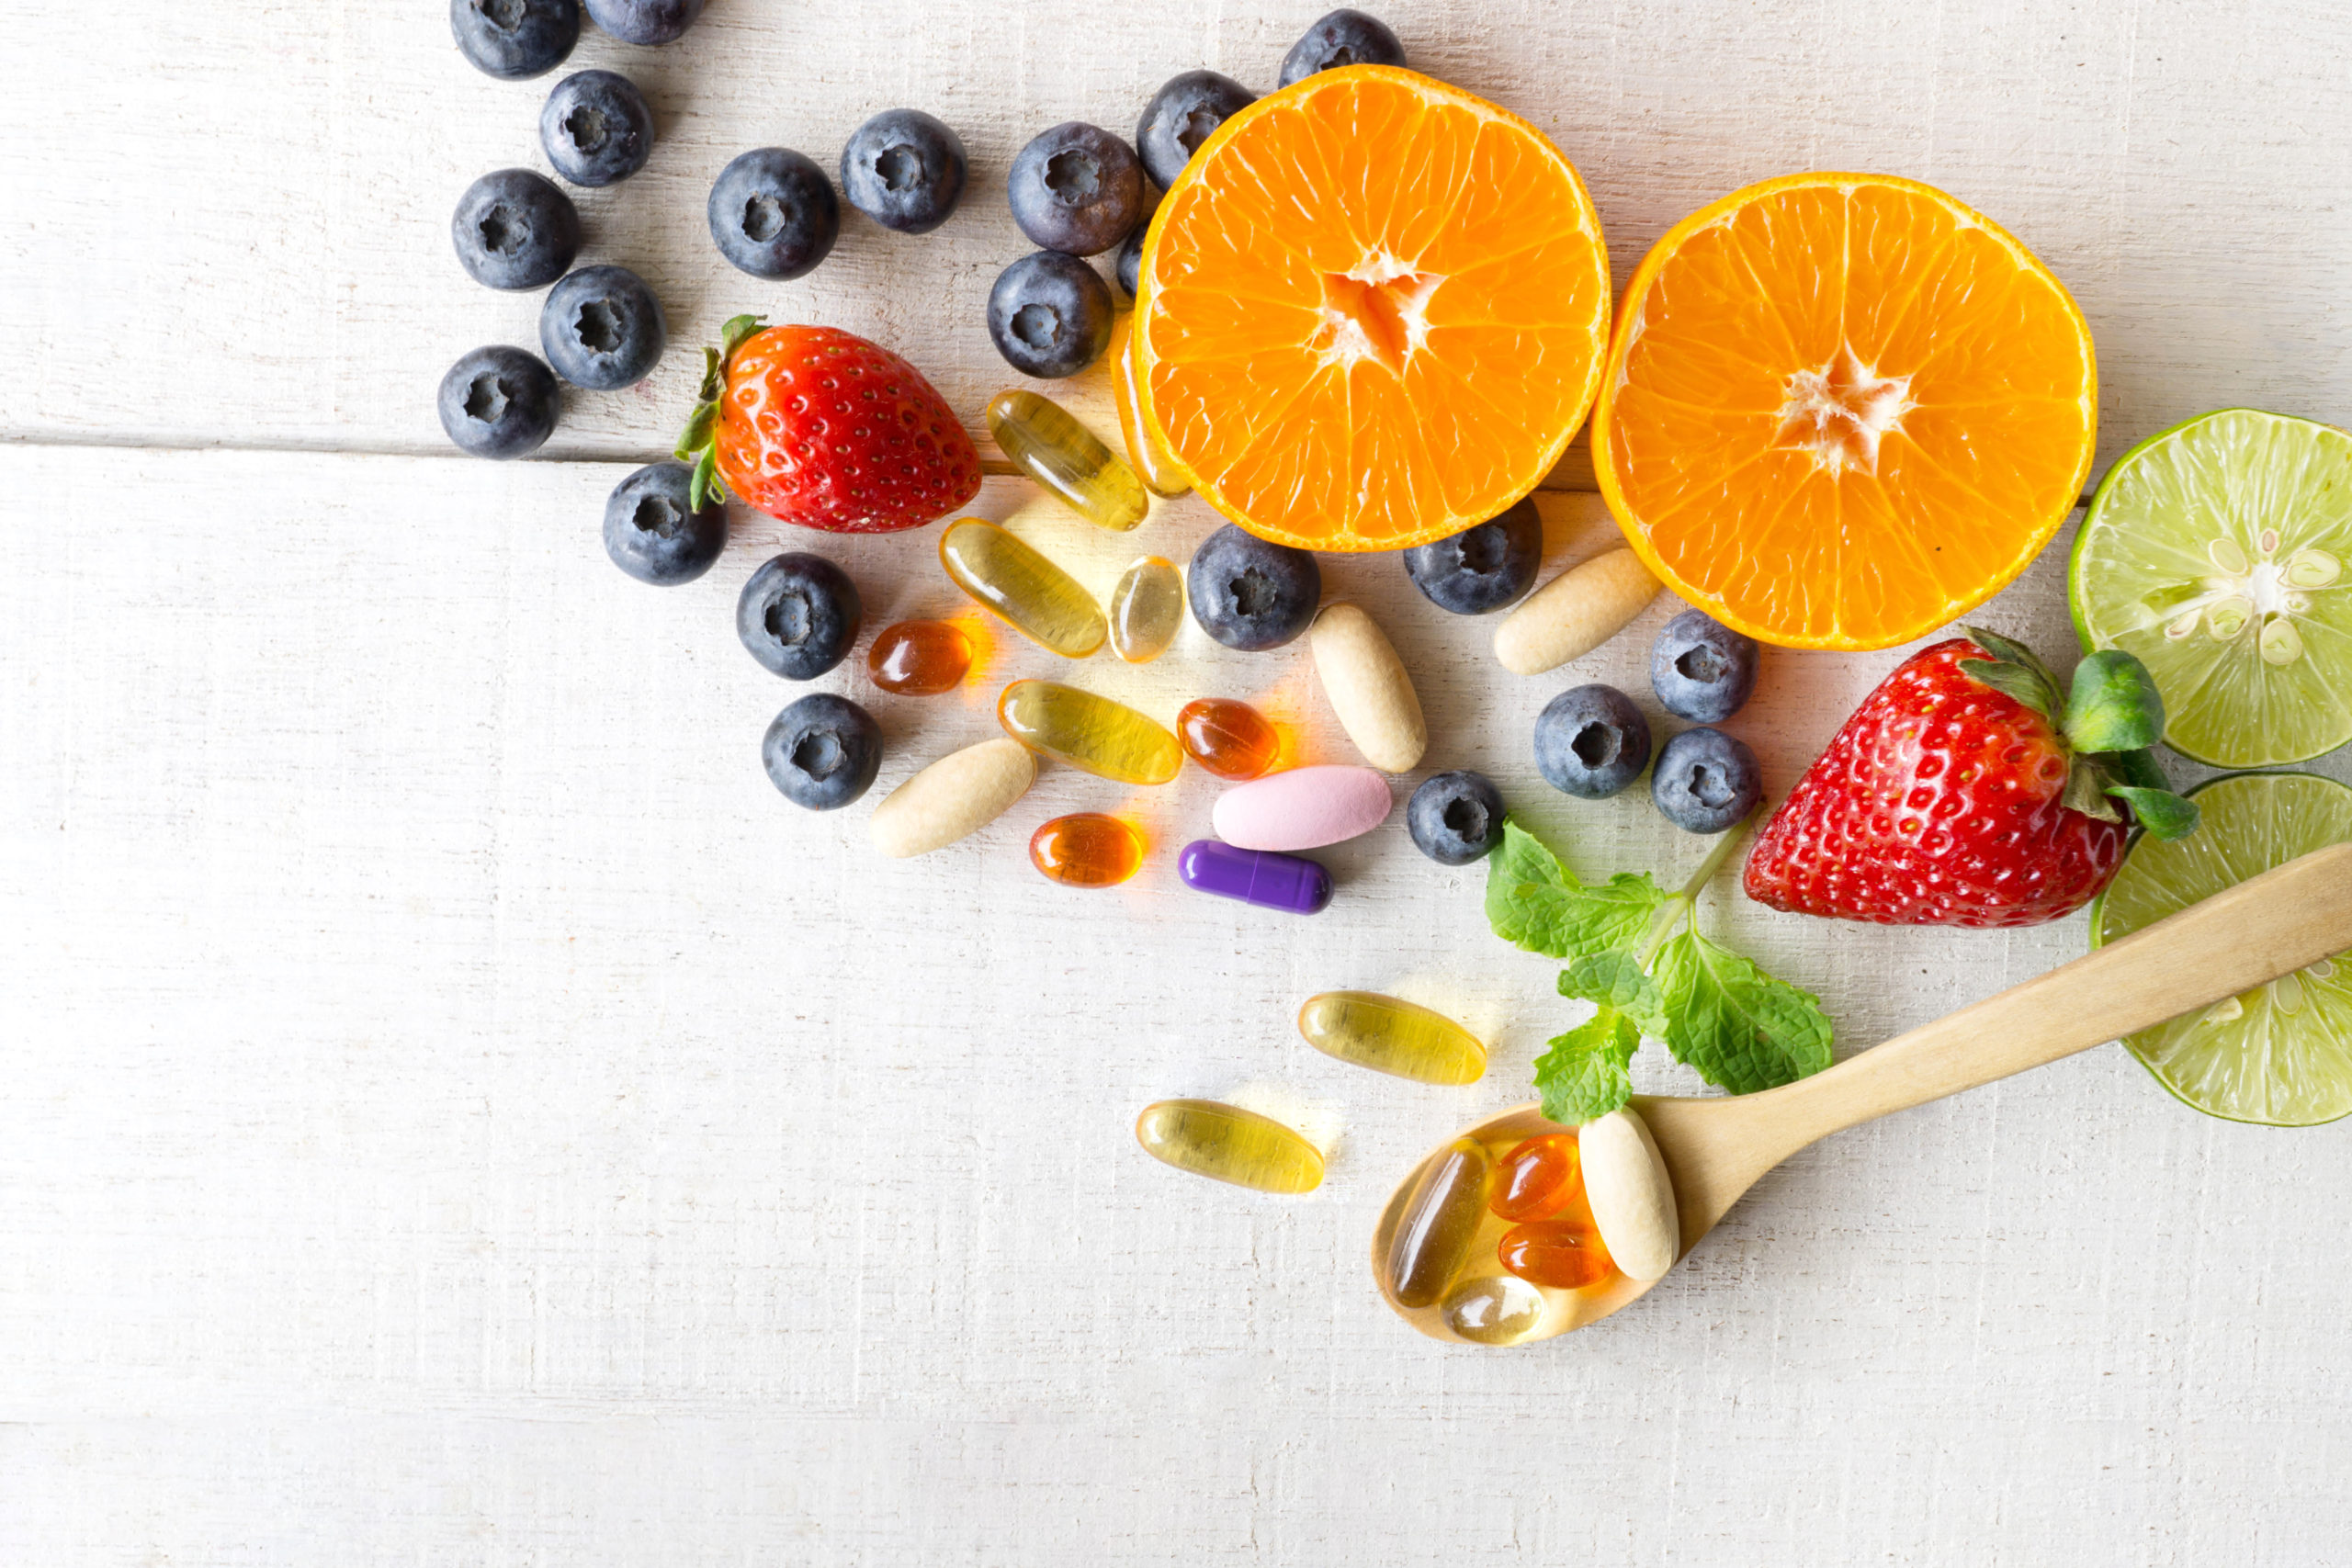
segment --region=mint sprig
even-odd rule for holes
[[[1507,819],[1504,841],[1489,863],[1486,911],[1498,937],[1566,963],[1557,983],[1562,995],[1596,1004],[1592,1018],[1552,1040],[1533,1066],[1545,1117],[1573,1126],[1618,1110],[1631,1095],[1630,1062],[1645,1035],[1657,1037],[1708,1082],[1739,1094],[1791,1082],[1829,1065],[1832,1028],[1815,997],[1777,978],[1696,930],[1696,898],[1744,839],[1745,826],[1724,835],[1685,886],[1669,896],[1646,874],[1620,874],[1600,886],[1584,886],[1533,834]]]
[[[2078,661],[2070,692],[2030,649],[2013,640],[1973,626],[1962,628],[1989,659],[1960,660],[1960,671],[2035,710],[2057,729],[2072,756],[2062,805],[2110,824],[2124,821],[2123,807],[2150,836],[2162,840],[2179,838],[2196,829],[2199,807],[2173,792],[2153,752],[2165,728],[2165,706],[2152,676],[2138,658],[2119,649],[2094,652]]]

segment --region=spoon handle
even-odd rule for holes
[[[1791,1139],[1782,1156],[1830,1133],[2002,1078],[2198,1010],[2352,948],[2352,842],[2319,850],[2236,886],[2023,984],[1896,1037],[1804,1080],[1772,1091],[1774,1120]]]

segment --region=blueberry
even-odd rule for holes
[[[583,0],[589,17],[601,28],[622,42],[656,45],[676,40],[697,18],[703,10],[704,0]]]
[[[943,224],[957,206],[967,178],[967,149],[956,131],[936,118],[919,110],[900,107],[874,116],[852,133],[839,162],[842,190],[853,206],[884,227],[905,233],[925,233]]]
[[[610,71],[590,70],[570,74],[551,90],[540,114],[539,135],[546,155],[558,174],[574,185],[597,188],[617,183],[642,169],[650,155],[654,140],[653,117],[640,91],[627,78]]]
[[[1147,106],[1137,124],[1136,150],[1148,176],[1163,188],[1172,184],[1190,158],[1224,120],[1256,100],[1255,96],[1233,79],[1213,71],[1196,70],[1180,73],[1162,85]]]
[[[707,203],[707,220],[716,246],[730,264],[752,276],[774,280],[796,279],[815,268],[832,249],[839,232],[840,209],[833,188],[818,164],[799,152],[765,147],[742,153],[726,166],[713,185]]]
[[[1651,737],[1646,718],[1623,693],[1611,686],[1595,683],[1574,688],[1556,695],[1539,715],[1534,730],[1534,751],[1538,768],[1553,788],[1587,799],[1605,798],[1622,791],[1638,776],[1651,753]]]
[[[1214,640],[1239,651],[1261,651],[1287,644],[1306,630],[1317,612],[1321,591],[1319,568],[1312,552],[1263,541],[1231,524],[1211,535],[1193,554],[1187,570],[1188,600],[1194,619]]]
[[[1541,564],[1543,546],[1541,517],[1531,497],[1523,499],[1500,515],[1459,534],[1402,552],[1405,565],[1411,581],[1432,604],[1457,615],[1482,615],[1515,602],[1532,586]]]
[[[1505,807],[1498,789],[1487,776],[1474,771],[1461,770],[1437,774],[1424,781],[1414,792],[1408,803],[1407,823],[1412,840],[1425,855],[1443,865],[1459,866],[1482,859],[1502,840]]]
[[[566,379],[587,389],[610,390],[632,385],[650,374],[666,346],[666,321],[658,299],[636,274],[616,265],[597,265],[573,271],[551,289],[541,310],[541,341],[549,364]]]
[[[716,561],[728,537],[724,502],[710,498],[698,513],[689,506],[692,468],[681,462],[666,461],[641,468],[622,480],[612,491],[605,506],[603,536],[609,557],[623,571],[643,582],[674,586],[698,579]]]
[[[1007,266],[992,287],[988,304],[988,322],[992,341],[1008,363],[1024,375],[1044,378],[1069,377],[1093,363],[1107,349],[1114,329],[1115,304],[1109,289],[1094,268],[1073,255],[1044,250]]]
[[[1698,728],[1677,734],[1661,749],[1652,781],[1652,798],[1659,812],[1678,827],[1693,833],[1720,833],[1743,820],[1760,803],[1762,789],[1759,765],[1752,750],[1744,742],[1711,728]]]
[[[521,80],[543,74],[563,62],[574,48],[581,29],[577,0],[450,0],[450,22],[458,46],[468,60],[483,73],[504,80]]]
[[[1330,12],[1312,25],[1284,57],[1278,84],[1285,87],[1324,70],[1358,64],[1378,64],[1401,67],[1407,64],[1405,53],[1394,32],[1377,19],[1350,7]]]
[[[460,263],[477,282],[500,290],[524,290],[542,288],[562,276],[581,248],[582,230],[578,212],[570,197],[557,185],[531,170],[506,169],[481,176],[462,194],[452,220],[452,238]]]
[[[1115,256],[1114,272],[1120,288],[1131,301],[1137,290],[1143,245],[1148,234],[1148,221],[1137,223],[1121,245]]]
[[[1753,639],[1724,626],[1698,610],[1685,610],[1662,628],[1651,654],[1651,679],[1657,696],[1668,712],[1699,724],[1718,723],[1735,715],[1751,696],[1758,673],[1758,644]]]
[[[834,563],[813,554],[796,552],[776,556],[752,573],[739,600],[737,624],[741,640],[759,663],[773,673],[792,680],[810,680],[838,666],[854,643],[862,620],[862,601],[853,580]]]
[[[808,810],[826,811],[851,805],[865,794],[876,777],[883,750],[879,726],[864,707],[842,696],[821,693],[806,695],[784,708],[767,728],[763,744],[763,761],[772,782],[789,801]]]
[[[555,428],[559,398],[554,376],[543,362],[519,348],[499,345],[478,348],[460,358],[445,376],[438,389],[438,412],[445,431],[460,449],[473,456],[503,459],[523,457],[542,446]]]
[[[1036,245],[1075,255],[1091,255],[1114,246],[1130,232],[1144,212],[1143,169],[1127,144],[1097,127],[1075,121],[1055,126],[1030,141],[1014,158],[1007,180],[1010,206],[1016,223]]]

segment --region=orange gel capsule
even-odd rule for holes
[[[949,691],[961,682],[971,664],[970,642],[962,631],[948,622],[932,620],[914,620],[893,624],[878,634],[867,656],[868,675],[876,686],[892,694],[912,695],[936,694]]]
[[[1604,1280],[1617,1271],[1597,1228],[1587,1217],[1540,1220],[1518,1225],[1504,1234],[1496,1246],[1498,1260],[1511,1274],[1536,1285],[1560,1289],[1577,1289]]]
[[[1034,864],[1046,878],[1068,886],[1090,888],[1113,886],[1132,877],[1142,866],[1146,852],[1145,840],[1136,829],[1117,818],[1097,813],[1077,813],[1055,818],[1042,825],[1032,837],[1029,852]]]
[[[1189,702],[1178,714],[1177,732],[1186,753],[1204,769],[1222,778],[1238,781],[1256,779],[1272,766],[1280,754],[1280,735],[1272,724],[1250,705],[1233,699],[1207,698]]]
[[[1497,1216],[1515,1223],[1547,1218],[1581,1195],[1580,1147],[1575,1133],[1532,1136],[1515,1146],[1498,1164],[1497,1188],[1489,1207]]]

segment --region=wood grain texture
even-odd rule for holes
[[[775,526],[746,520],[720,566],[700,583],[658,592],[625,580],[595,539],[610,466],[129,450],[112,457],[107,505],[75,500],[86,451],[0,451],[0,519],[37,541],[0,577],[0,1562],[207,1564],[1928,1562],[2327,1562],[2343,1542],[2341,1475],[2351,1460],[2339,1216],[2352,1201],[2341,1129],[2282,1134],[2182,1111],[2118,1050],[2098,1051],[1826,1142],[1771,1175],[1637,1311],[1521,1353],[1448,1351],[1404,1330],[1378,1301],[1362,1258],[1396,1176],[1443,1134],[1524,1098],[1530,1059],[1574,1012],[1480,918],[1476,873],[1444,872],[1412,851],[1396,823],[1330,853],[1340,900],[1296,920],[1183,891],[1172,846],[1205,827],[1211,782],[1195,770],[1157,793],[1052,768],[1008,818],[965,845],[886,863],[865,843],[880,794],[944,750],[988,735],[1005,679],[1067,671],[1039,649],[998,638],[971,685],[926,700],[871,692],[851,664],[816,686],[854,694],[881,719],[892,750],[868,805],[813,818],[788,807],[759,773],[767,718],[797,694],[732,642],[731,602]],[[1664,597],[1623,637],[1553,676],[1503,677],[1486,628],[1422,602],[1391,559],[1331,559],[1329,591],[1364,604],[1420,684],[1432,734],[1426,768],[1475,765],[1585,873],[1688,867],[1698,854],[1638,797],[1576,804],[1544,788],[1525,743],[1536,710],[1578,680],[1638,691]],[[2082,950],[2080,921],[2014,932],[1891,931],[1763,911],[1717,889],[1709,929],[1819,991],[1842,1044],[1886,1037],[2041,972]],[[1338,1127],[1329,1181],[1282,1201],[1182,1179],[1134,1146],[1128,1123],[1166,1095],[1245,1095]],[[1440,1007],[1494,1047],[1487,1078],[1458,1091],[1389,1080],[1323,1057],[1292,1032],[1309,993],[1382,989]],[[1166,718],[1185,697],[1246,695],[1299,724],[1310,760],[1344,759],[1304,648],[1236,656],[1194,630],[1163,661],[1125,670],[1102,658],[1080,677]],[[1773,656],[1737,728],[1777,791],[1898,654]],[[1131,809],[1158,852],[1136,884],[1082,895],[1049,886],[1023,863],[1023,840],[1067,810]],[[871,623],[954,609],[930,532],[828,547],[863,586]],[[1195,502],[1114,538],[1072,520],[1047,542],[1096,592],[1150,548],[1181,561],[1207,529]],[[1985,612],[1991,624],[2064,644],[2054,557]],[[1547,499],[1554,569],[1611,541],[1589,497]],[[1690,1077],[1645,1053],[1644,1091],[1690,1092]],[[992,515],[1010,513],[1026,488],[991,480]]]
[[[458,59],[438,4],[0,5],[10,172],[0,202],[0,1563],[46,1568],[343,1565],[1865,1562],[2296,1565],[2352,1561],[2352,1346],[2343,1326],[2344,1129],[2278,1134],[2193,1116],[2111,1048],[1835,1137],[1777,1169],[1638,1309],[1558,1343],[1506,1355],[1439,1348],[1400,1328],[1363,1277],[1364,1242],[1395,1177],[1449,1130],[1523,1099],[1530,1058],[1573,1016],[1543,962],[1486,933],[1476,876],[1422,862],[1396,824],[1330,853],[1340,899],[1306,921],[1183,893],[1170,852],[1207,822],[1208,780],[1132,794],[1059,767],[974,841],[898,864],[866,846],[869,806],[932,757],[992,734],[995,691],[1060,663],[1005,635],[952,697],[886,698],[847,669],[815,684],[869,703],[891,750],[869,804],[818,818],[786,807],[758,770],[760,731],[790,695],[732,644],[733,593],[783,532],[753,518],[702,583],[650,591],[601,559],[596,517],[622,467],[666,448],[692,387],[690,351],[631,392],[571,398],[551,459],[498,468],[447,457],[431,391],[464,349],[535,339],[538,299],[476,288],[449,254],[447,213],[475,175],[538,158],[539,84],[494,84]],[[2018,232],[2078,294],[2101,351],[2104,460],[2164,423],[2228,402],[2342,419],[2352,384],[2344,8],[1952,0],[1930,6],[1397,0],[1380,6],[1420,65],[1527,115],[1560,141],[1595,191],[1620,281],[1672,221],[1738,184],[1810,165],[1884,169],[1939,183]],[[1002,172],[1027,135],[1071,117],[1125,131],[1160,79],[1204,63],[1261,88],[1321,0],[1080,8],[954,0],[721,0],[669,51],[585,40],[570,66],[622,68],[652,97],[662,141],[643,175],[582,199],[592,260],[641,270],[687,352],[739,310],[843,325],[907,352],[970,419],[1009,377],[980,319],[995,273],[1027,249],[1002,209]],[[1578,805],[1541,785],[1525,739],[1541,703],[1579,679],[1640,693],[1663,597],[1620,639],[1541,679],[1505,677],[1478,623],[1442,615],[1385,559],[1329,560],[1327,582],[1373,612],[1416,677],[1435,768],[1480,767],[1583,874],[1690,865],[1697,852],[1637,798]],[[709,180],[740,150],[782,143],[830,164],[859,119],[906,103],[956,123],[975,154],[971,202],[945,230],[910,240],[848,215],[834,258],[797,284],[756,283],[718,260],[701,217]],[[1708,927],[1826,1001],[1847,1051],[2005,988],[2080,952],[2081,921],[2011,933],[1890,932],[1779,917],[1717,891]],[[1338,1131],[1326,1188],[1283,1201],[1184,1180],[1133,1147],[1133,1111],[1179,1094],[1235,1095]],[[1294,1038],[1298,1001],[1337,987],[1392,990],[1463,1018],[1495,1048],[1486,1080],[1448,1091],[1356,1072]],[[1248,695],[1299,727],[1310,760],[1350,760],[1298,646],[1250,660],[1187,633],[1160,664],[1080,677],[1166,718],[1189,695]],[[1898,654],[1776,656],[1737,724],[1780,790]],[[1136,811],[1156,847],[1138,883],[1102,896],[1050,887],[1021,854],[1037,821],[1084,808]],[[865,590],[870,625],[956,608],[925,533],[829,546]],[[1073,525],[1044,542],[1098,592],[1141,549],[1182,560],[1211,521],[1188,501],[1119,539]],[[2069,638],[2054,551],[1983,616],[2053,651]],[[1591,497],[1547,497],[1551,571],[1613,541]],[[1696,1089],[1653,1048],[1634,1069],[1645,1092]],[[1027,489],[992,479],[979,511],[1007,516]]]
[[[2352,118],[2340,112],[2352,15],[2336,6],[2267,5],[2222,12],[2153,0],[2052,6],[1991,0],[1893,7],[1855,0],[1715,6],[1409,0],[1383,7],[1419,66],[1523,113],[1560,142],[1593,189],[1619,282],[1672,222],[1741,184],[1809,166],[1881,170],[1926,179],[1984,209],[2039,252],[2080,299],[2097,336],[2103,386],[2101,464],[2146,434],[2212,406],[2244,402],[2330,420],[2352,403],[2352,211],[2334,197],[2352,174]],[[432,391],[450,362],[481,343],[536,344],[539,298],[476,288],[451,254],[447,219],[465,185],[492,168],[544,165],[535,126],[548,82],[499,84],[464,64],[431,0],[397,6],[264,0],[210,7],[0,1],[15,84],[0,111],[14,166],[0,188],[0,333],[13,373],[0,380],[0,437],[443,452]],[[738,310],[825,322],[873,336],[912,357],[969,419],[1012,376],[987,339],[982,305],[996,273],[1030,249],[1004,210],[1003,173],[1028,136],[1069,118],[1129,133],[1150,91],[1174,71],[1206,64],[1262,91],[1320,0],[1175,0],[1097,13],[1036,0],[718,0],[682,43],[654,51],[588,35],[566,68],[617,67],[648,91],[661,140],[642,175],[580,198],[591,260],[638,269],[665,302],[677,348],[648,383],[620,394],[571,394],[549,456],[644,459],[669,446],[691,400],[701,344]],[[703,212],[710,181],[735,152],[781,143],[831,165],[856,123],[899,104],[927,107],[957,127],[974,158],[967,206],[933,235],[896,236],[849,211],[834,255],[804,280],[765,284],[728,268],[709,242]]]

